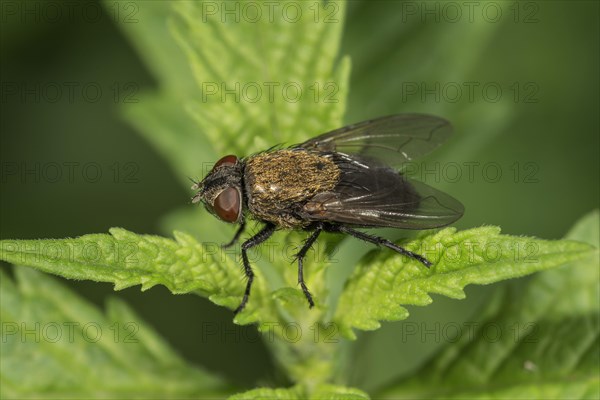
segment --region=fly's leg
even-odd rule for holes
[[[243,243],[241,247],[242,257],[245,274],[248,280],[246,286],[244,295],[242,301],[238,307],[234,310],[234,314],[236,314],[243,310],[248,301],[254,277],[254,274],[249,262],[247,254],[248,249],[257,246],[269,238],[273,234],[276,229],[275,225],[271,224],[267,224],[255,235]]]
[[[298,281],[307,300],[310,308],[314,307],[314,302],[312,296],[307,287],[304,281],[303,272],[303,260],[307,253],[314,243],[323,229],[322,225],[318,224],[316,228],[307,239],[304,244],[300,251],[297,253],[296,257],[298,261]]]
[[[225,249],[230,247],[237,242],[240,236],[243,232],[245,228],[245,221],[242,221],[239,227],[231,241],[227,243],[221,245],[221,248]]]
[[[378,245],[382,245],[401,254],[414,259],[420,262],[428,268],[433,264],[422,256],[405,249],[386,239],[381,237],[364,233],[342,225],[332,225],[330,228],[332,232],[346,233],[358,239]]]

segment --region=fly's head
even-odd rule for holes
[[[212,169],[203,180],[193,185],[191,189],[198,191],[192,199],[192,203],[202,202],[209,212],[225,222],[234,223],[240,222],[243,214],[242,176],[243,172],[242,165],[239,159],[233,155],[227,155],[216,162]]]

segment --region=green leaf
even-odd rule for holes
[[[169,161],[175,173],[183,185],[189,187],[188,176],[192,176],[198,172],[198,160],[209,159],[213,152],[209,143],[186,110],[182,99],[197,95],[197,89],[193,83],[193,72],[184,52],[172,36],[167,22],[173,15],[171,2],[163,1],[120,1],[106,0],[104,4],[109,14],[116,9],[131,12],[138,22],[134,23],[126,18],[121,19],[119,26],[129,38],[137,50],[138,55],[143,59],[159,83],[159,90],[140,93],[140,101],[136,103],[128,103],[122,109],[124,116],[155,149]]]
[[[217,6],[217,15],[207,13],[207,2],[176,2],[174,8],[178,15],[172,25],[174,33],[187,54],[200,95],[188,105],[202,132],[207,135],[218,152],[234,151],[240,154],[264,150],[278,143],[290,143],[339,126],[344,111],[350,60],[345,59],[334,72],[342,28],[344,3],[340,1],[328,2],[337,9],[336,20],[330,23],[324,18],[315,18],[316,8],[324,12],[324,2],[300,2],[284,1],[277,4],[282,10],[292,6],[298,11],[298,18],[290,19],[283,13],[263,14],[255,21],[244,17],[233,24],[221,15],[223,4]],[[331,99],[325,95],[329,82],[331,86]],[[321,93],[315,97],[317,86]],[[226,95],[227,91],[233,91],[234,95]]]
[[[112,228],[109,234],[92,234],[72,239],[26,240],[0,240],[0,259],[17,264],[22,264],[71,279],[86,279],[102,282],[113,282],[117,290],[140,284],[143,291],[161,283],[175,294],[194,292],[206,297],[218,304],[234,309],[239,305],[245,285],[239,263],[225,252],[215,243],[199,243],[187,234],[175,232],[175,240],[151,235],[139,235],[120,228]],[[257,269],[256,283],[253,287],[253,297],[242,321],[249,323],[258,320],[254,312],[258,309],[266,321],[269,310],[266,283]]]
[[[425,3],[398,2],[379,2],[376,8],[365,2],[351,2],[348,8],[347,24],[349,28],[344,34],[343,47],[351,56],[353,73],[350,85],[352,89],[347,112],[356,120],[367,119],[379,115],[401,112],[421,112],[444,116],[450,119],[455,128],[456,139],[450,141],[435,152],[435,161],[441,163],[471,160],[482,161],[481,150],[493,143],[507,128],[516,116],[517,106],[508,95],[495,102],[481,101],[477,98],[469,100],[466,85],[471,84],[479,85],[489,80],[488,68],[479,66],[489,58],[489,52],[507,23],[491,23],[483,18],[460,18],[456,21],[435,21],[431,19],[423,20],[421,12],[427,13]],[[443,179],[433,182],[437,188],[448,189],[463,195],[471,190],[477,190],[479,186],[452,184]],[[454,101],[444,88],[460,86],[461,95]],[[476,7],[498,6],[492,1],[481,1]]]
[[[572,241],[548,241],[532,238],[501,235],[498,227],[483,227],[458,232],[453,228],[447,228],[406,244],[406,248],[426,256],[434,264],[429,270],[417,261],[386,251],[368,254],[360,263],[341,296],[335,318],[343,335],[350,338],[356,337],[351,328],[374,330],[380,326],[380,320],[401,320],[408,317],[408,311],[400,305],[426,305],[432,302],[429,293],[441,294],[456,299],[465,298],[463,288],[469,284],[488,284],[511,278],[521,277],[538,271],[562,265],[589,255],[591,251],[590,245]]]
[[[346,3],[339,1],[252,3],[262,11],[259,18],[236,18],[235,12],[222,13],[237,7],[247,8],[244,4],[205,1],[185,2],[133,2],[143,23],[121,25],[157,76],[160,84],[156,92],[145,94],[139,103],[126,105],[124,114],[154,145],[168,160],[184,184],[189,187],[188,176],[202,177],[220,155],[232,152],[242,156],[269,148],[280,143],[292,144],[341,125],[346,102],[350,66],[349,59],[338,57]],[[195,234],[199,238],[214,241],[222,238],[229,227],[196,208],[188,207],[189,212],[177,213],[183,218],[168,218],[174,228]],[[285,262],[262,258],[260,264],[274,290],[285,282],[295,285],[294,270]],[[219,304],[239,302],[243,282],[239,275],[233,280],[236,290],[219,298],[210,297]],[[323,285],[316,279],[321,275],[313,272],[308,283],[317,295]],[[241,323],[257,321],[259,317],[243,313],[236,318]],[[288,302],[290,297],[279,293],[273,296],[278,305]],[[275,321],[272,310],[266,310],[261,320]],[[252,303],[262,295],[253,288]],[[292,18],[281,10],[297,12]],[[170,65],[184,62],[186,67]],[[317,320],[316,312],[308,319]],[[191,227],[190,221],[198,221]]]
[[[303,400],[307,399],[324,400],[368,400],[369,396],[361,390],[339,386],[331,385],[319,385],[314,390],[309,393],[301,386],[297,386],[286,389],[280,388],[276,389],[264,388],[259,388],[232,396],[228,399],[233,400]]]
[[[156,92],[145,94],[137,104],[128,104],[124,109],[125,115],[171,164],[177,176],[189,187],[186,177],[202,178],[218,157],[228,153],[244,156],[281,144],[291,144],[340,126],[345,109],[350,68],[349,59],[338,56],[346,3],[337,1],[252,3],[248,7],[260,7],[263,15],[255,21],[245,18],[235,21],[221,13],[232,7],[246,7],[244,3],[200,1],[188,2],[134,2],[143,24],[121,24],[157,76],[160,84]],[[311,272],[306,281],[316,298],[317,307],[310,311],[297,286],[296,270],[289,267],[290,257],[283,260],[280,241],[275,259],[264,246],[255,252],[261,260],[252,264],[257,275],[248,308],[236,317],[236,323],[259,322],[259,330],[269,331],[270,324],[300,321],[304,333],[322,319],[325,309],[324,262],[305,262]],[[324,382],[329,378],[335,346],[309,344],[309,334],[304,334],[298,344],[276,340],[276,357],[293,380],[319,375]],[[224,280],[195,276],[194,281],[205,279],[215,283],[209,289],[192,285],[183,290],[199,291],[218,304],[235,308],[241,299],[245,282],[237,260],[235,266],[227,256],[224,266],[216,266],[223,260],[220,256],[213,269],[228,271],[219,275]],[[225,242],[231,227],[221,223],[196,207],[188,207],[189,212],[180,212],[168,219],[173,230],[183,230],[202,240]],[[285,239],[286,249],[294,249],[302,238],[291,233],[292,241]],[[204,266],[193,260],[188,263],[186,270],[205,270]],[[163,274],[151,282],[172,283],[173,278]],[[182,272],[163,263],[161,269],[169,274]],[[182,53],[187,58],[185,67],[169,65],[182,62]],[[170,289],[179,292],[179,286],[171,284]],[[231,255],[239,256],[239,249],[233,249]],[[323,252],[314,251],[308,258]],[[284,9],[298,14],[282,13]]]
[[[579,315],[587,315],[591,313],[600,312],[600,271],[597,247],[590,256],[580,261],[536,276],[532,284],[544,289],[548,302],[552,302],[552,313],[545,318],[557,319]],[[565,239],[575,240],[597,246],[600,242],[600,213],[595,210],[579,220],[566,236]]]
[[[225,395],[232,390],[227,389],[222,380],[199,368],[189,365],[172,350],[168,344],[123,303],[113,298],[108,302],[106,313],[85,301],[56,280],[27,268],[15,268],[16,282],[0,271],[0,316],[2,327],[0,386],[0,393],[3,398],[193,398]]]
[[[411,377],[393,385],[382,393],[382,398],[527,398],[564,398],[583,399],[600,397],[600,318],[598,312],[600,308],[600,267],[598,261],[598,251],[588,252],[587,256],[562,267],[540,273],[531,279],[525,288],[515,286],[507,293],[503,293],[484,312],[474,330],[463,334]],[[582,219],[566,237],[597,245],[599,228],[599,215],[597,211]]]
[[[345,32],[344,43],[353,60],[352,92],[359,94],[351,97],[350,112],[361,114],[363,118],[382,113],[398,112],[396,108],[401,107],[406,110],[445,114],[451,111],[473,107],[463,96],[458,102],[450,102],[428,94],[423,96],[424,88],[431,89],[436,82],[442,85],[451,82],[455,83],[469,81],[477,71],[472,71],[489,48],[491,42],[503,24],[486,21],[482,18],[460,18],[453,22],[428,20],[424,21],[419,13],[436,8],[426,9],[423,3],[386,2],[373,7],[366,2],[352,2],[348,11],[348,26],[353,28]],[[485,8],[492,1],[484,1],[476,4]],[[487,107],[489,112],[494,107]]]
[[[233,22],[231,13],[223,18],[222,12],[228,4],[220,2],[148,2],[136,1],[141,24],[121,24],[161,81],[159,92],[144,95],[140,103],[128,105],[123,112],[171,163],[179,176],[203,175],[207,168],[202,163],[213,163],[219,155],[232,152],[242,156],[283,143],[291,144],[340,126],[345,107],[350,64],[347,57],[336,66],[346,3],[339,1],[298,2],[286,1],[273,4],[254,3],[261,11],[260,18],[238,18],[240,22]],[[299,13],[290,19],[282,10],[291,8]],[[240,2],[230,6],[240,8]]]

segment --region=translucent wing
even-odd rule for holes
[[[364,159],[381,161],[385,165],[397,166],[404,162],[409,161],[429,153],[445,141],[452,134],[452,127],[448,121],[438,117],[422,114],[399,114],[370,120],[347,126],[327,133],[295,146],[309,150],[328,152],[337,152],[348,155],[357,155]]]
[[[355,156],[336,161],[342,172],[340,182],[330,191],[318,194],[304,205],[301,216],[309,220],[342,223],[366,227],[392,227],[404,229],[430,229],[445,226],[459,219],[464,214],[464,207],[458,200],[425,184],[408,179],[390,168],[376,165],[370,165],[364,160],[358,160]]]

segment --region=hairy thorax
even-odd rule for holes
[[[317,194],[333,189],[340,179],[340,171],[336,164],[326,156],[312,153],[302,150],[279,150],[253,156],[246,160],[245,171],[245,187],[248,198],[248,209],[258,218],[286,228],[297,228],[305,226],[310,222],[298,218],[296,212],[310,199]]]

